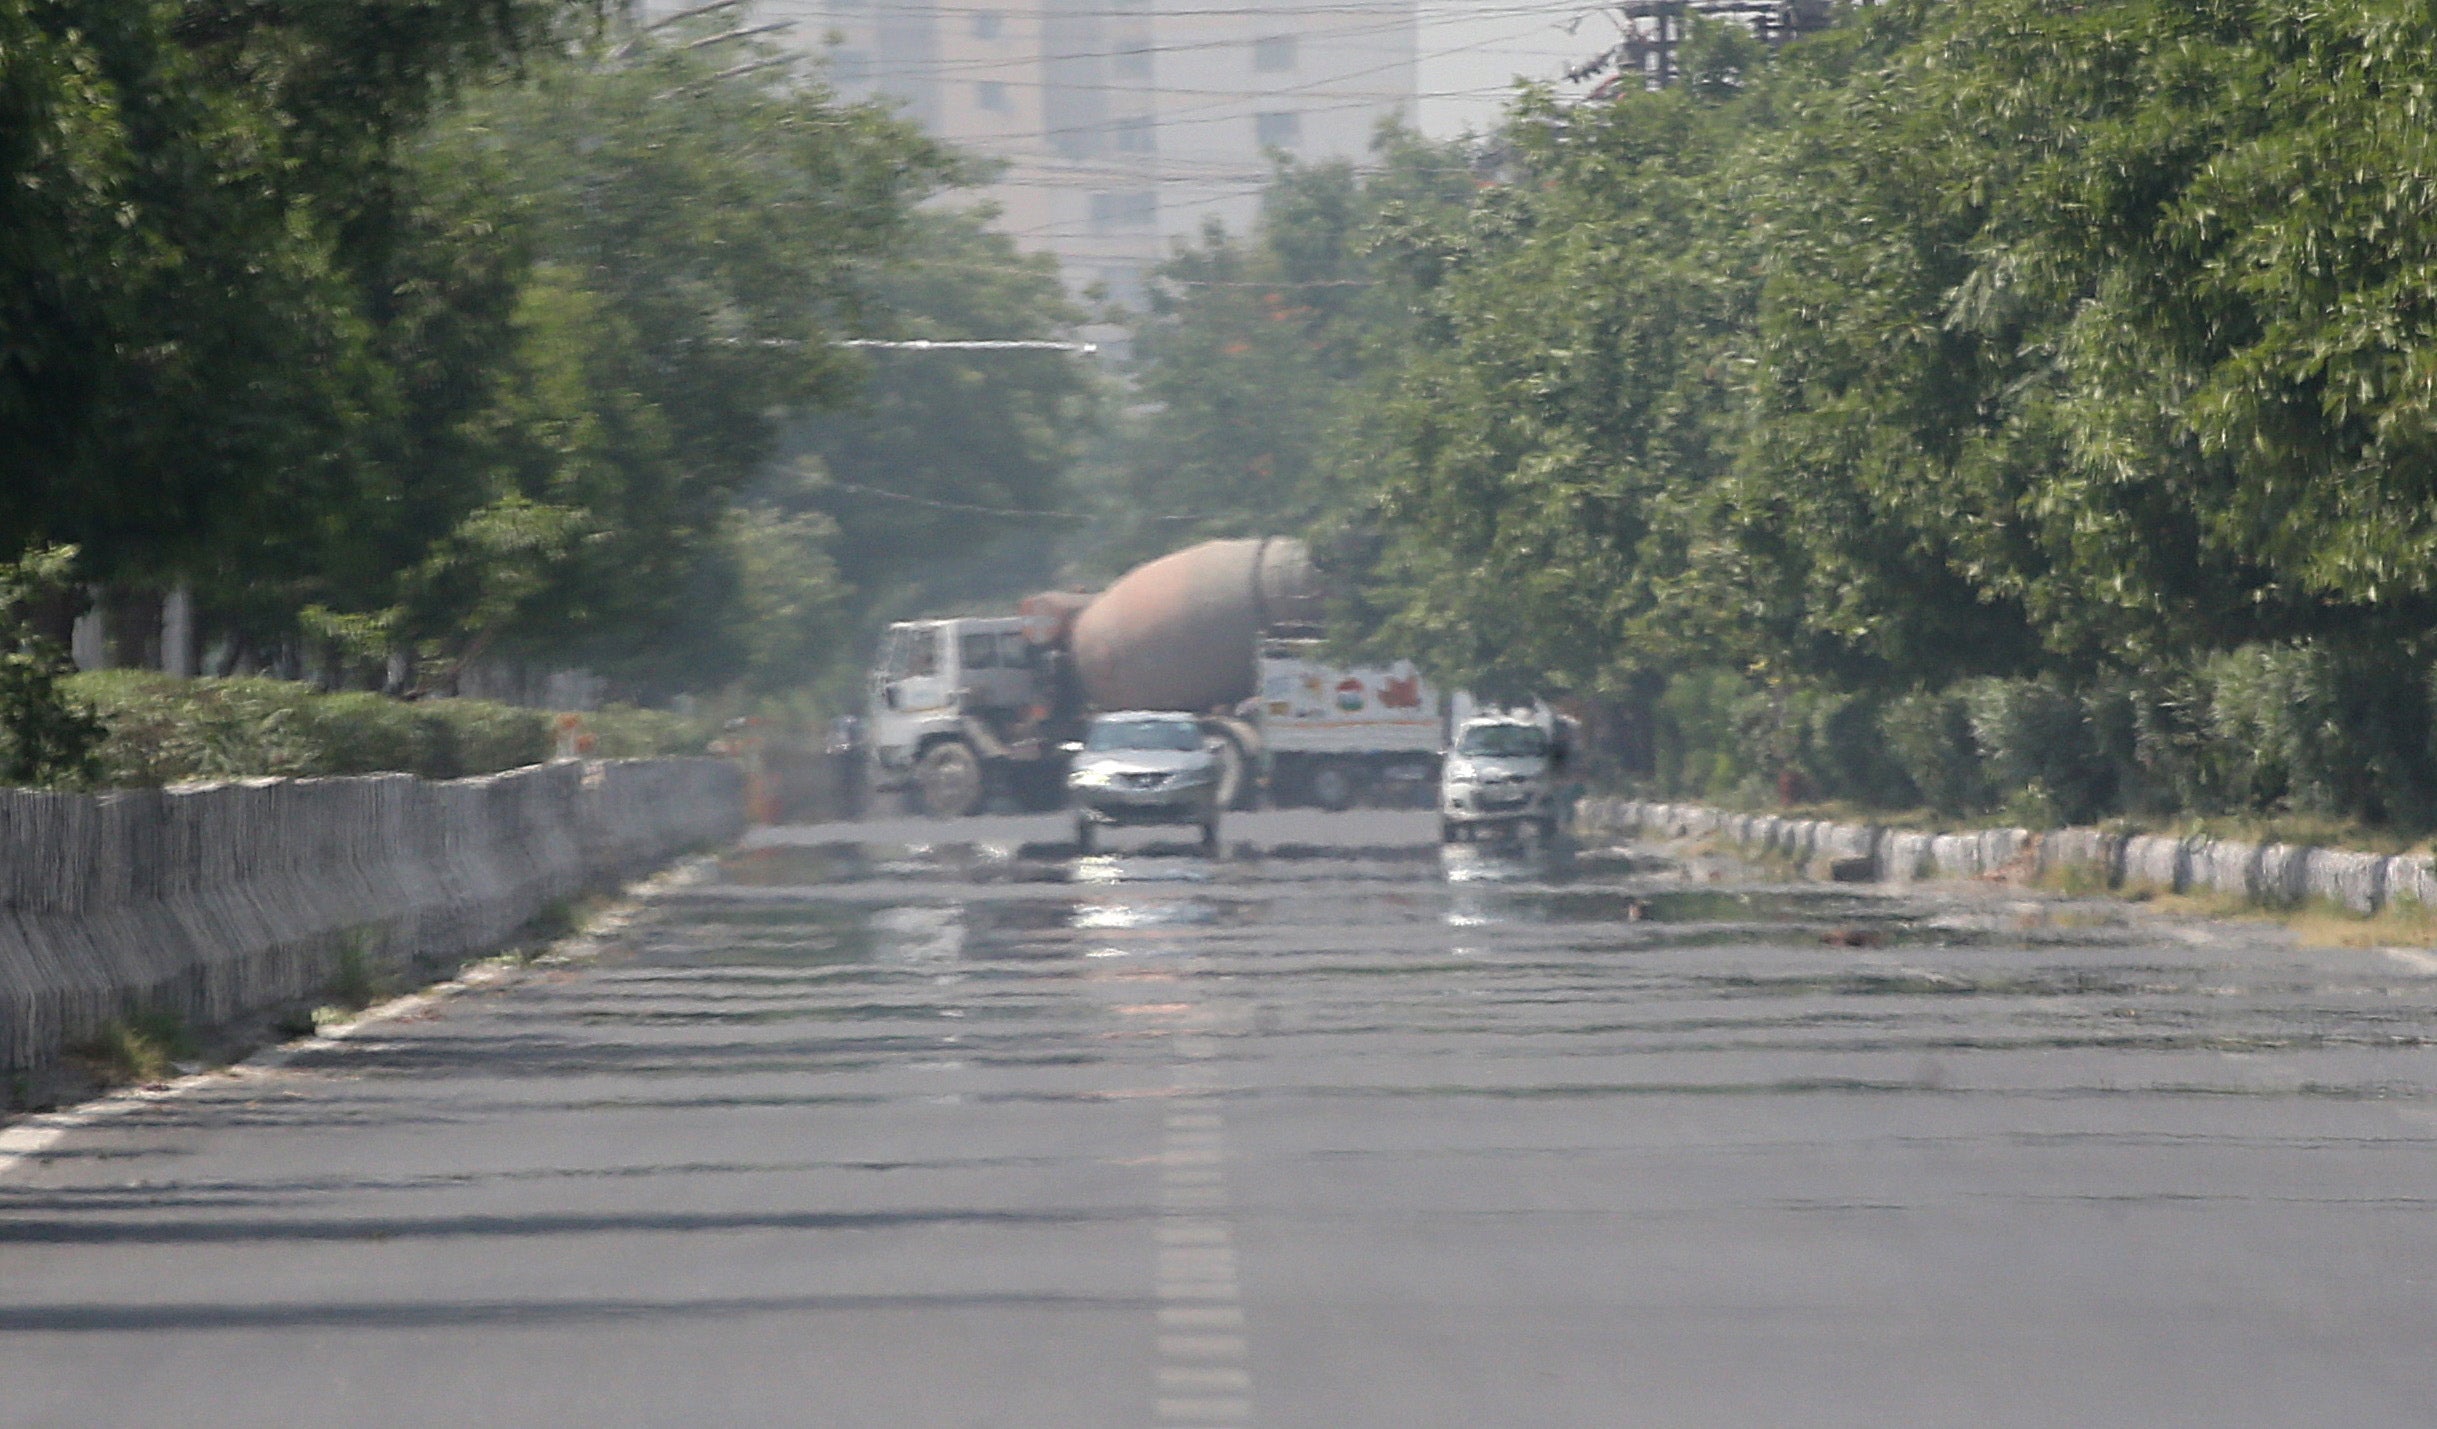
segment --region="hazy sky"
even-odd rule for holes
[[[1416,0],[1421,19],[1419,79],[1421,128],[1434,137],[1448,137],[1468,127],[1485,128],[1496,118],[1514,75],[1555,80],[1566,67],[1601,51],[1616,41],[1618,28],[1601,7],[1576,0]]]

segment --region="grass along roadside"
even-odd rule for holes
[[[2079,897],[2113,897],[2169,914],[2282,926],[2306,946],[2369,950],[2392,947],[2437,949],[2437,912],[2418,902],[2399,902],[2366,914],[2317,898],[2284,905],[2262,903],[2211,890],[2192,890],[2179,893],[2140,883],[2118,888],[2074,888],[2067,880],[2041,878],[2034,886]]]

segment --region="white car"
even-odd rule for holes
[[[1439,805],[1442,842],[1478,838],[1485,832],[1512,834],[1530,827],[1546,842],[1556,836],[1560,815],[1555,773],[1561,755],[1546,726],[1530,719],[1498,716],[1468,720],[1459,728],[1442,769]]]
[[[1094,716],[1081,743],[1067,747],[1073,759],[1066,781],[1069,801],[1075,813],[1077,846],[1086,854],[1093,852],[1101,825],[1169,824],[1198,825],[1204,850],[1217,849],[1221,818],[1218,796],[1221,771],[1218,756],[1192,716],[1173,712],[1135,711]]]

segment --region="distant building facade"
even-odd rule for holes
[[[1003,225],[1024,247],[1054,253],[1074,289],[1098,285],[1129,304],[1138,304],[1146,276],[1177,238],[1192,236],[1213,219],[1241,232],[1254,218],[1273,150],[1308,159],[1362,157],[1381,119],[1414,122],[1418,27],[1413,0],[905,0],[760,0],[749,22],[795,21],[791,41],[808,49],[828,48],[833,79],[848,96],[885,95],[936,135],[1007,164],[986,195],[1004,211]]]

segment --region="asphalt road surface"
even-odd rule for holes
[[[73,1426],[349,1424],[996,1426],[2084,1426],[2437,1425],[2437,960],[2423,953],[2307,950],[2272,932],[1987,891],[1894,894],[1772,882],[1631,850],[1438,850],[1426,814],[1240,817],[1214,861],[1146,830],[1077,860],[1053,817],[778,830],[657,902],[596,959],[537,972],[90,1126],[0,1174],[0,1424]]]

